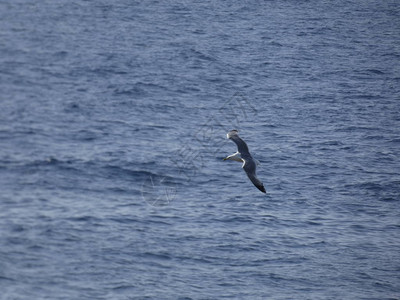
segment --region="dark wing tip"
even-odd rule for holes
[[[261,192],[266,193],[265,187],[262,185],[258,187],[258,188]]]
[[[253,182],[253,183],[261,192],[266,193],[266,191],[264,185],[260,182]]]
[[[237,135],[238,134],[238,130],[234,129],[230,131],[227,133],[227,138],[230,139],[233,135]]]

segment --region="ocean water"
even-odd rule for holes
[[[0,1],[0,299],[400,299],[400,2],[395,0],[337,1],[172,1],[49,1]],[[235,144],[226,139],[226,132],[236,128],[260,163],[257,172],[268,192],[264,195],[252,185],[238,163],[221,159],[237,151]]]

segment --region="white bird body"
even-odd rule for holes
[[[260,162],[256,160],[250,155],[247,144],[238,136],[238,130],[232,130],[227,134],[227,138],[232,140],[238,147],[238,151],[235,153],[223,159],[226,160],[231,160],[241,162],[243,162],[242,168],[243,168],[249,178],[252,182],[261,192],[266,193],[265,189],[262,182],[257,178],[256,173],[256,167]]]
[[[240,153],[238,152],[235,153],[225,158],[224,160],[231,160],[240,162],[244,162],[242,158],[240,157]]]

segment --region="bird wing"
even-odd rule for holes
[[[245,160],[244,161],[243,166],[242,166],[248,177],[251,181],[261,192],[266,193],[266,191],[264,187],[262,182],[257,178],[256,173],[256,164],[253,159],[247,159]]]
[[[238,135],[236,130],[231,130],[227,135],[228,139],[230,139],[236,144],[238,148],[238,152],[240,153],[242,157],[245,156],[250,156],[249,150],[247,145]]]

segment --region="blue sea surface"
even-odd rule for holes
[[[6,0],[0,2],[0,300],[46,299],[400,299],[400,2],[396,0],[280,1],[195,1],[183,0],[49,1]],[[222,159],[236,151],[236,145],[225,137],[230,129],[238,129],[254,157],[260,161],[257,172],[268,193],[263,194],[248,180],[239,163]]]

